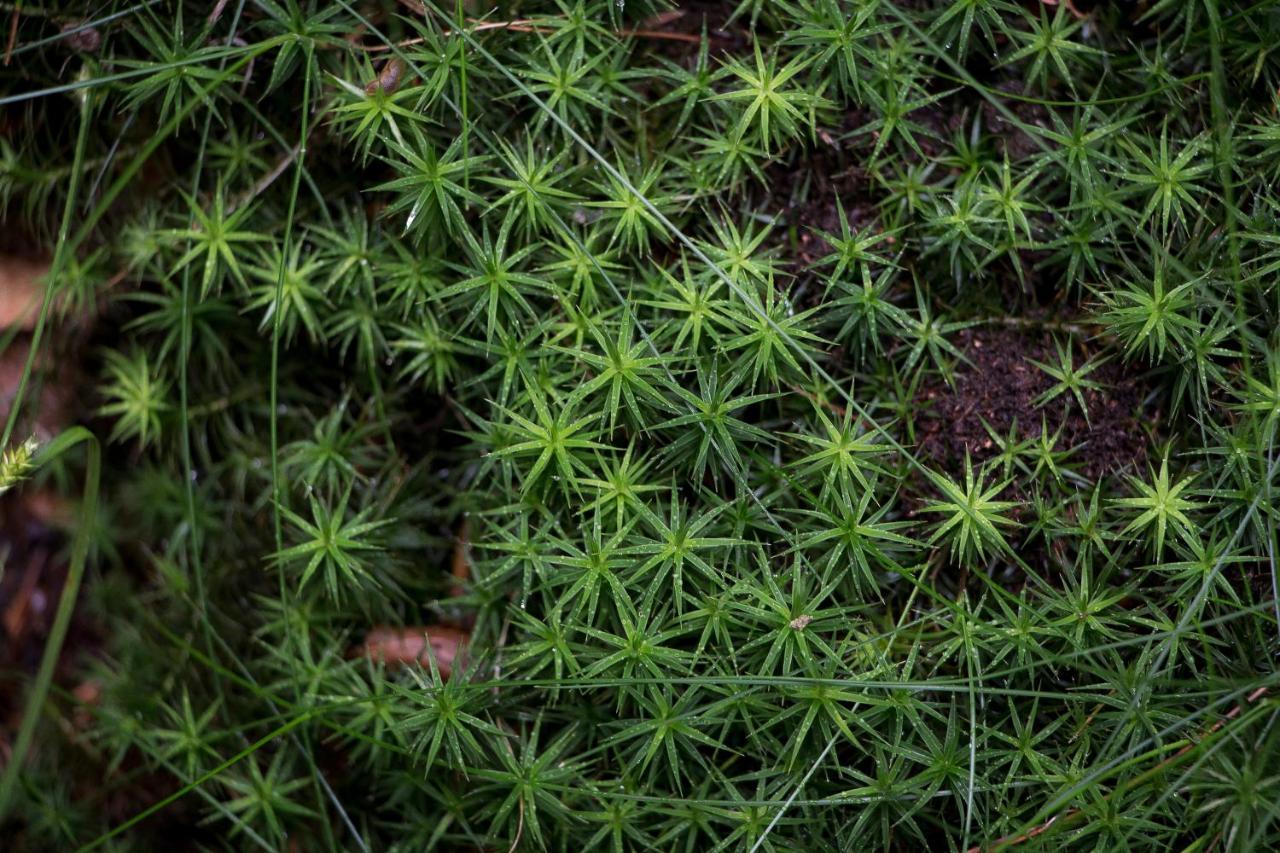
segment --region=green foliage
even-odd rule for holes
[[[26,727],[36,733],[0,828],[14,849],[246,845],[272,849],[985,849],[1011,845],[1081,849],[1269,849],[1279,846],[1275,572],[1280,371],[1277,61],[1273,4],[833,0],[683,4],[565,0],[470,5],[400,2],[108,3],[13,5],[13,56],[0,70],[0,200],[5,250],[62,248],[41,333],[0,333],[6,366],[38,341],[28,393],[6,426],[0,488],[19,521],[28,490],[71,491],[86,462],[74,453],[32,476],[32,434],[47,444],[36,401],[59,396],[107,445],[100,516],[69,504],[79,549],[93,555],[57,684]],[[7,590],[31,559],[25,531],[0,547]],[[25,645],[3,681],[21,691]]]
[[[779,68],[776,53],[765,60],[757,43],[755,43],[754,67],[735,61],[725,66],[736,87],[713,97],[741,105],[742,109],[737,118],[735,134],[741,138],[754,129],[758,134],[762,148],[767,151],[774,145],[782,144],[796,137],[806,118],[822,104],[821,96],[787,85],[803,71],[807,60],[802,54]]]
[[[1131,482],[1138,495],[1114,500],[1116,505],[1134,510],[1140,513],[1129,523],[1124,532],[1148,530],[1152,543],[1158,557],[1162,552],[1167,532],[1171,530],[1184,540],[1194,544],[1196,526],[1186,513],[1201,509],[1202,505],[1184,496],[1192,483],[1193,477],[1188,477],[1171,484],[1167,456],[1161,460],[1159,474],[1153,473],[1150,484],[1132,477]]]
[[[168,400],[169,384],[152,365],[145,352],[137,351],[127,356],[119,351],[111,350],[106,353],[105,384],[101,392],[106,401],[98,410],[97,414],[114,419],[110,437],[112,441],[135,440],[143,447],[159,439],[162,433],[161,417],[172,408]]]
[[[1088,375],[1100,366],[1105,360],[1092,359],[1077,368],[1071,350],[1060,341],[1055,341],[1056,364],[1050,364],[1037,361],[1031,361],[1054,380],[1053,386],[1035,399],[1036,405],[1043,406],[1062,395],[1070,393],[1086,417],[1088,417],[1088,408],[1084,398],[1084,390],[1100,391],[1101,387],[1098,382],[1088,379]]]
[[[932,534],[931,540],[948,542],[953,559],[965,565],[974,559],[984,560],[988,551],[1009,553],[1011,549],[1000,529],[1016,523],[1004,513],[1016,506],[1016,502],[996,500],[997,496],[1007,487],[1007,482],[987,486],[982,472],[975,473],[971,459],[966,455],[964,469],[964,480],[962,484],[934,472],[929,472],[942,498],[925,506],[922,511],[930,513],[940,513],[946,516]]]
[[[30,438],[20,444],[11,448],[6,448],[0,456],[0,495],[11,489],[27,478],[32,467],[32,459],[38,447],[37,443],[34,438]]]
[[[274,559],[283,566],[302,565],[297,587],[302,588],[318,573],[322,575],[326,592],[333,598],[340,598],[346,587],[357,587],[372,583],[376,580],[364,566],[364,555],[380,547],[370,534],[391,523],[391,519],[367,520],[373,508],[366,508],[348,519],[347,512],[350,495],[348,491],[331,507],[314,497],[310,501],[310,519],[285,508],[280,509],[281,515],[296,530],[298,543],[278,553]]]

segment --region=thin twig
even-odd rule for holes
[[[1141,779],[1148,778],[1189,753],[1205,739],[1220,730],[1226,723],[1240,715],[1246,705],[1256,702],[1268,693],[1268,688],[1264,686],[1258,688],[1247,696],[1229,712],[1209,727],[1201,738],[1191,740],[1174,754],[1155,765],[1136,778]],[[1033,839],[1047,831],[1058,821],[1072,822],[1084,814],[1080,809],[1071,809],[1055,816],[1021,834],[998,839],[988,847],[976,846],[969,848],[968,853],[981,853],[985,850],[994,850],[1018,845]]]
[[[520,795],[518,802],[518,821],[516,834],[507,853],[513,853],[518,849],[524,828],[525,814],[524,795]]]
[[[1030,317],[1006,316],[987,317],[980,321],[988,324],[1001,325],[1009,327],[1039,329],[1050,331],[1058,331],[1077,336],[1088,337],[1092,335],[1094,331],[1081,324],[1063,321]]]
[[[494,30],[511,29],[521,32],[529,32],[538,22],[531,19],[524,19],[504,22],[472,22],[476,25],[470,28],[471,33]],[[426,37],[419,37],[402,41],[395,44],[381,44],[372,46],[355,45],[367,52],[382,52],[420,44],[426,41]],[[450,36],[456,34],[455,30],[445,29],[439,33],[443,36]]]
[[[298,142],[261,178],[252,187],[235,197],[229,204],[225,214],[229,215],[250,200],[259,196],[277,180],[289,167],[296,159],[302,149],[302,142]]]
[[[13,7],[3,63],[6,67],[10,64],[15,45],[22,3],[18,3]]]
[[[207,19],[207,24],[210,28],[215,25],[223,13],[227,4],[228,0],[218,0]]]
[[[452,557],[451,574],[453,581],[450,591],[450,597],[460,597],[466,594],[466,586],[469,581],[471,572],[470,541],[470,529],[469,518],[464,514],[454,542]]]
[[[304,143],[300,141],[293,146],[271,169],[250,188],[234,198],[230,201],[225,215],[229,215],[249,201],[259,196],[277,180],[299,156]],[[312,119],[312,128],[306,140],[307,145],[320,129],[320,121],[332,106],[332,101],[317,109]]]
[[[796,786],[750,849],[750,853],[755,853],[765,842],[767,837],[777,824],[803,788],[835,745],[838,735],[833,735],[824,749],[803,777]]]
[[[699,35],[687,33],[676,33],[656,30],[632,28],[634,29],[616,31],[618,35],[628,37],[662,40],[677,41],[694,44],[699,44],[703,38]]]
[[[256,57],[250,55],[239,90],[239,94],[243,97],[247,90],[252,77],[256,61]],[[235,36],[228,41],[229,44],[247,48],[248,46],[247,42],[238,36]]]
[[[511,624],[511,618],[509,614],[505,617],[494,651],[493,677],[494,685],[490,693],[496,698],[499,694],[499,684],[502,674],[502,654],[507,643],[509,631]]]
[[[1089,16],[1076,8],[1072,0],[1062,0],[1062,5],[1078,20],[1086,20]],[[1044,5],[1051,6],[1057,6],[1060,0],[1040,0]]]
[[[467,31],[471,33],[499,30],[508,30],[514,32],[548,34],[556,32],[555,28],[546,24],[544,19],[524,19],[500,22],[482,22],[468,19],[468,23],[474,24]],[[616,35],[624,37],[674,41],[696,44],[701,43],[701,36],[687,33],[677,33],[651,29],[630,28],[615,31]],[[360,49],[372,53],[398,49],[420,44],[426,41],[426,37],[417,37],[392,44],[366,45],[356,44]],[[441,36],[449,36],[457,34],[457,30],[445,29],[440,32]],[[407,6],[413,0],[402,0]]]
[[[792,391],[808,399],[812,402],[828,409],[833,413],[842,418],[846,416],[847,412],[846,408],[832,401],[820,399],[819,397],[797,386],[791,386]]]

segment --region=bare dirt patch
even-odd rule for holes
[[[1084,391],[1088,419],[1068,392],[1039,407],[1035,401],[1056,383],[1032,361],[1054,364],[1054,343],[1050,334],[996,325],[963,330],[953,341],[971,363],[957,365],[952,387],[940,381],[923,388],[919,400],[923,410],[918,442],[923,455],[951,470],[962,468],[966,452],[976,462],[988,459],[1001,452],[988,427],[998,436],[1007,437],[1015,420],[1020,438],[1038,437],[1043,426],[1051,435],[1061,430],[1057,449],[1072,450],[1067,465],[1091,480],[1133,469],[1144,457],[1149,440],[1146,428],[1158,422],[1160,413],[1146,409],[1146,388],[1140,377],[1115,360],[1106,362],[1088,376],[1102,387]],[[1075,343],[1075,364],[1080,367],[1087,356]]]

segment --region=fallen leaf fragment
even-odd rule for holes
[[[0,329],[17,328],[24,331],[30,331],[34,329],[45,285],[43,279],[50,267],[48,260],[12,255],[0,254]]]
[[[641,26],[646,29],[658,29],[673,23],[686,15],[685,11],[679,10],[668,10],[654,15],[643,21]]]
[[[92,26],[88,26],[82,21],[73,21],[62,25],[63,40],[71,50],[82,53],[96,53],[101,46],[102,38],[100,31]]]
[[[30,519],[46,528],[57,530],[68,530],[73,527],[76,516],[75,507],[64,497],[53,490],[47,489],[31,490],[24,494],[23,501],[24,509]]]
[[[374,626],[366,635],[363,646],[363,653],[372,660],[389,665],[403,665],[417,662],[427,667],[433,655],[442,677],[448,678],[455,664],[463,666],[470,637],[469,632],[443,625],[426,626]]]
[[[28,626],[29,616],[33,611],[43,611],[44,596],[39,592],[38,587],[46,561],[42,555],[37,555],[28,562],[12,599],[4,611],[2,621],[9,643],[16,643],[24,634]]]
[[[464,516],[454,543],[451,565],[451,572],[454,582],[450,589],[450,597],[458,598],[465,595],[470,573],[470,558],[469,519]]]
[[[58,434],[71,419],[77,396],[80,391],[71,362],[65,359],[57,361],[43,352],[36,358],[22,407],[24,414],[32,414],[32,423],[23,429],[32,433],[37,441],[44,442]],[[17,394],[30,349],[29,336],[22,336],[0,351],[0,419],[6,418]]]
[[[102,682],[95,678],[91,678],[78,684],[72,691],[72,696],[76,703],[73,713],[73,721],[77,729],[84,730],[88,728],[92,722],[93,716],[93,709],[100,705],[102,694]]]

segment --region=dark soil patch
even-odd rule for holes
[[[767,189],[757,207],[778,212],[782,223],[796,228],[795,246],[789,253],[793,273],[798,275],[832,248],[816,231],[839,234],[841,206],[852,230],[863,232],[876,227],[879,216],[878,205],[883,199],[883,188],[876,185],[867,169],[867,155],[875,143],[875,135],[858,135],[857,130],[875,120],[870,110],[859,109],[846,112],[836,126],[820,128],[814,144],[797,148],[789,159],[773,161],[765,169]],[[916,136],[926,159],[936,159],[949,151],[953,141],[970,120],[970,110],[960,105],[945,102],[912,112],[911,120],[931,131]],[[995,109],[983,115],[986,133],[1014,159],[1036,149],[1032,139],[1005,121]],[[1043,108],[1028,108],[1014,110],[1027,124],[1044,124]],[[908,150],[903,159],[918,163],[920,156]],[[1029,258],[1028,270],[1034,265],[1035,258]],[[777,229],[778,241],[786,229]]]
[[[991,101],[983,102],[982,107],[985,131],[992,135],[999,150],[1013,162],[1039,152],[1041,143],[1023,130],[1021,126],[1049,127],[1049,110],[1045,106],[1017,97],[1003,99],[1003,103],[1022,125],[1013,124]],[[1019,97],[1028,94],[1021,80],[1004,80],[995,87],[1000,92]]]
[[[1084,391],[1088,421],[1069,392],[1040,407],[1034,401],[1055,385],[1054,379],[1031,362],[1055,363],[1054,343],[1049,334],[1001,326],[964,329],[953,341],[971,362],[956,367],[953,387],[939,381],[923,388],[917,401],[922,407],[918,445],[923,455],[953,472],[962,470],[966,452],[975,463],[997,456],[999,449],[983,422],[999,436],[1007,437],[1016,418],[1019,438],[1038,438],[1043,423],[1051,435],[1062,429],[1057,446],[1061,451],[1072,450],[1066,464],[1090,480],[1132,469],[1143,459],[1148,442],[1146,427],[1159,421],[1159,412],[1145,411],[1146,389],[1140,378],[1115,360],[1106,362],[1087,377],[1101,384],[1101,389]],[[1074,354],[1077,367],[1084,363],[1086,355],[1077,348]]]
[[[796,228],[794,250],[788,259],[793,265],[791,272],[798,274],[831,251],[832,247],[817,231],[839,235],[841,206],[851,228],[860,232],[874,226],[877,213],[868,175],[854,145],[837,141],[834,134],[824,130],[817,146],[793,163],[777,162],[770,164],[766,172],[771,192],[766,207],[779,207],[783,221]],[[786,233],[785,229],[776,229],[774,234],[781,239]]]

